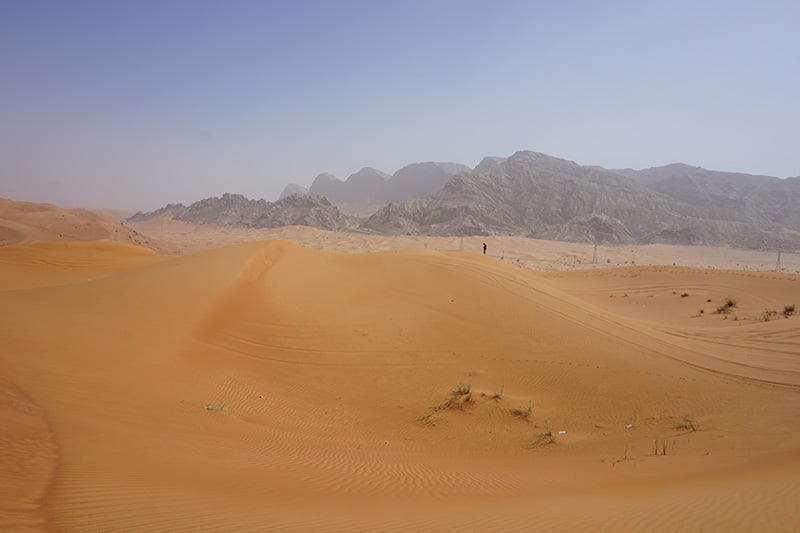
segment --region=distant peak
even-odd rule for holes
[[[289,196],[294,195],[306,195],[310,192],[307,188],[302,186],[295,183],[289,183],[280,194],[279,199],[282,199]]]
[[[313,192],[321,186],[326,187],[332,184],[341,183],[341,180],[334,175],[329,173],[320,173],[314,180],[309,190]]]
[[[379,170],[372,167],[364,167],[355,173],[350,175],[347,180],[348,181],[353,178],[372,177],[381,178],[379,179],[387,180],[391,177],[389,175]]]
[[[491,167],[504,161],[505,161],[505,158],[496,156],[487,156],[482,159],[481,162],[472,170],[476,173],[482,173],[488,171]]]
[[[574,164],[577,165],[575,162],[565,159],[534,151],[524,150],[515,152],[511,157],[507,158],[512,161],[549,161]]]

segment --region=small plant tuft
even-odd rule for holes
[[[206,410],[211,411],[225,411],[226,405],[227,404],[223,403],[219,405],[207,404],[206,406]]]
[[[682,297],[680,298],[685,298],[689,296],[689,294],[685,292],[680,295]]]
[[[779,313],[775,310],[765,309],[758,318],[762,322],[768,322],[777,318]]]
[[[695,418],[691,415],[686,414],[682,416],[676,423],[674,427],[676,429],[681,429],[694,432],[697,431],[697,422]]]
[[[471,391],[471,384],[467,383],[461,382],[453,389],[452,394],[455,396],[463,396],[469,394]]]
[[[545,432],[541,433],[537,435],[534,441],[534,446],[549,445],[555,443],[555,436],[553,431],[552,424],[548,421],[546,424]]]
[[[724,314],[726,315],[732,312],[732,311],[738,304],[737,300],[729,296],[725,300],[722,305],[718,306],[716,310],[716,314]]]
[[[790,304],[792,305],[788,305],[784,306],[783,315],[783,316],[787,318],[792,315],[795,314],[795,304]]]
[[[504,390],[504,385],[501,385],[501,387],[499,391],[495,391],[489,398],[497,401],[503,398]]]
[[[533,407],[532,400],[529,400],[527,407],[523,408],[517,408],[511,409],[511,414],[515,416],[524,420],[529,420],[530,416],[532,415],[532,411]]]
[[[467,407],[473,405],[474,401],[472,397],[470,384],[461,382],[451,392],[450,396],[444,401],[436,406],[430,407],[427,413],[417,420],[428,426],[436,426],[439,419],[437,412],[454,409],[463,410]]]

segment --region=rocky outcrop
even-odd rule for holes
[[[310,226],[331,231],[353,229],[359,221],[343,214],[325,198],[315,195],[292,195],[274,203],[269,203],[266,211],[255,223],[253,227],[260,228],[270,228],[294,225]]]
[[[220,197],[213,197],[198,201],[186,207],[180,206],[169,206],[150,213],[138,213],[127,221],[134,222],[148,220],[156,216],[168,214],[174,219],[194,224],[210,224],[222,226],[235,226],[257,228],[268,228],[292,225],[303,225],[329,230],[340,230],[352,228],[357,225],[357,221],[344,215],[325,198],[315,195],[292,195],[275,202],[268,202],[264,200],[251,200],[242,195],[225,193]]]
[[[150,220],[160,216],[168,215],[171,217],[176,214],[182,212],[185,208],[184,204],[179,203],[174,204],[170,204],[151,212],[144,212],[140,211],[129,217],[124,221],[133,223],[138,222],[142,222]]]

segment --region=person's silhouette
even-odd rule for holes
[[[487,251],[487,245],[484,241],[483,246],[483,254],[485,255]]]

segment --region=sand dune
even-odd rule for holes
[[[114,243],[13,246],[0,250],[0,374],[2,447],[0,528],[37,527],[60,530],[238,530],[242,529],[401,530],[797,530],[800,526],[796,495],[800,489],[800,341],[798,316],[761,322],[759,312],[800,301],[800,278],[795,275],[641,267],[544,274],[478,254],[416,250],[356,254],[311,250],[283,241],[245,243],[174,258]],[[730,295],[737,299],[736,311],[723,316],[712,311]]]
[[[166,252],[164,247],[102,213],[83,209],[67,209],[48,204],[21,202],[0,198],[0,246],[25,243],[61,241],[116,241]]]

